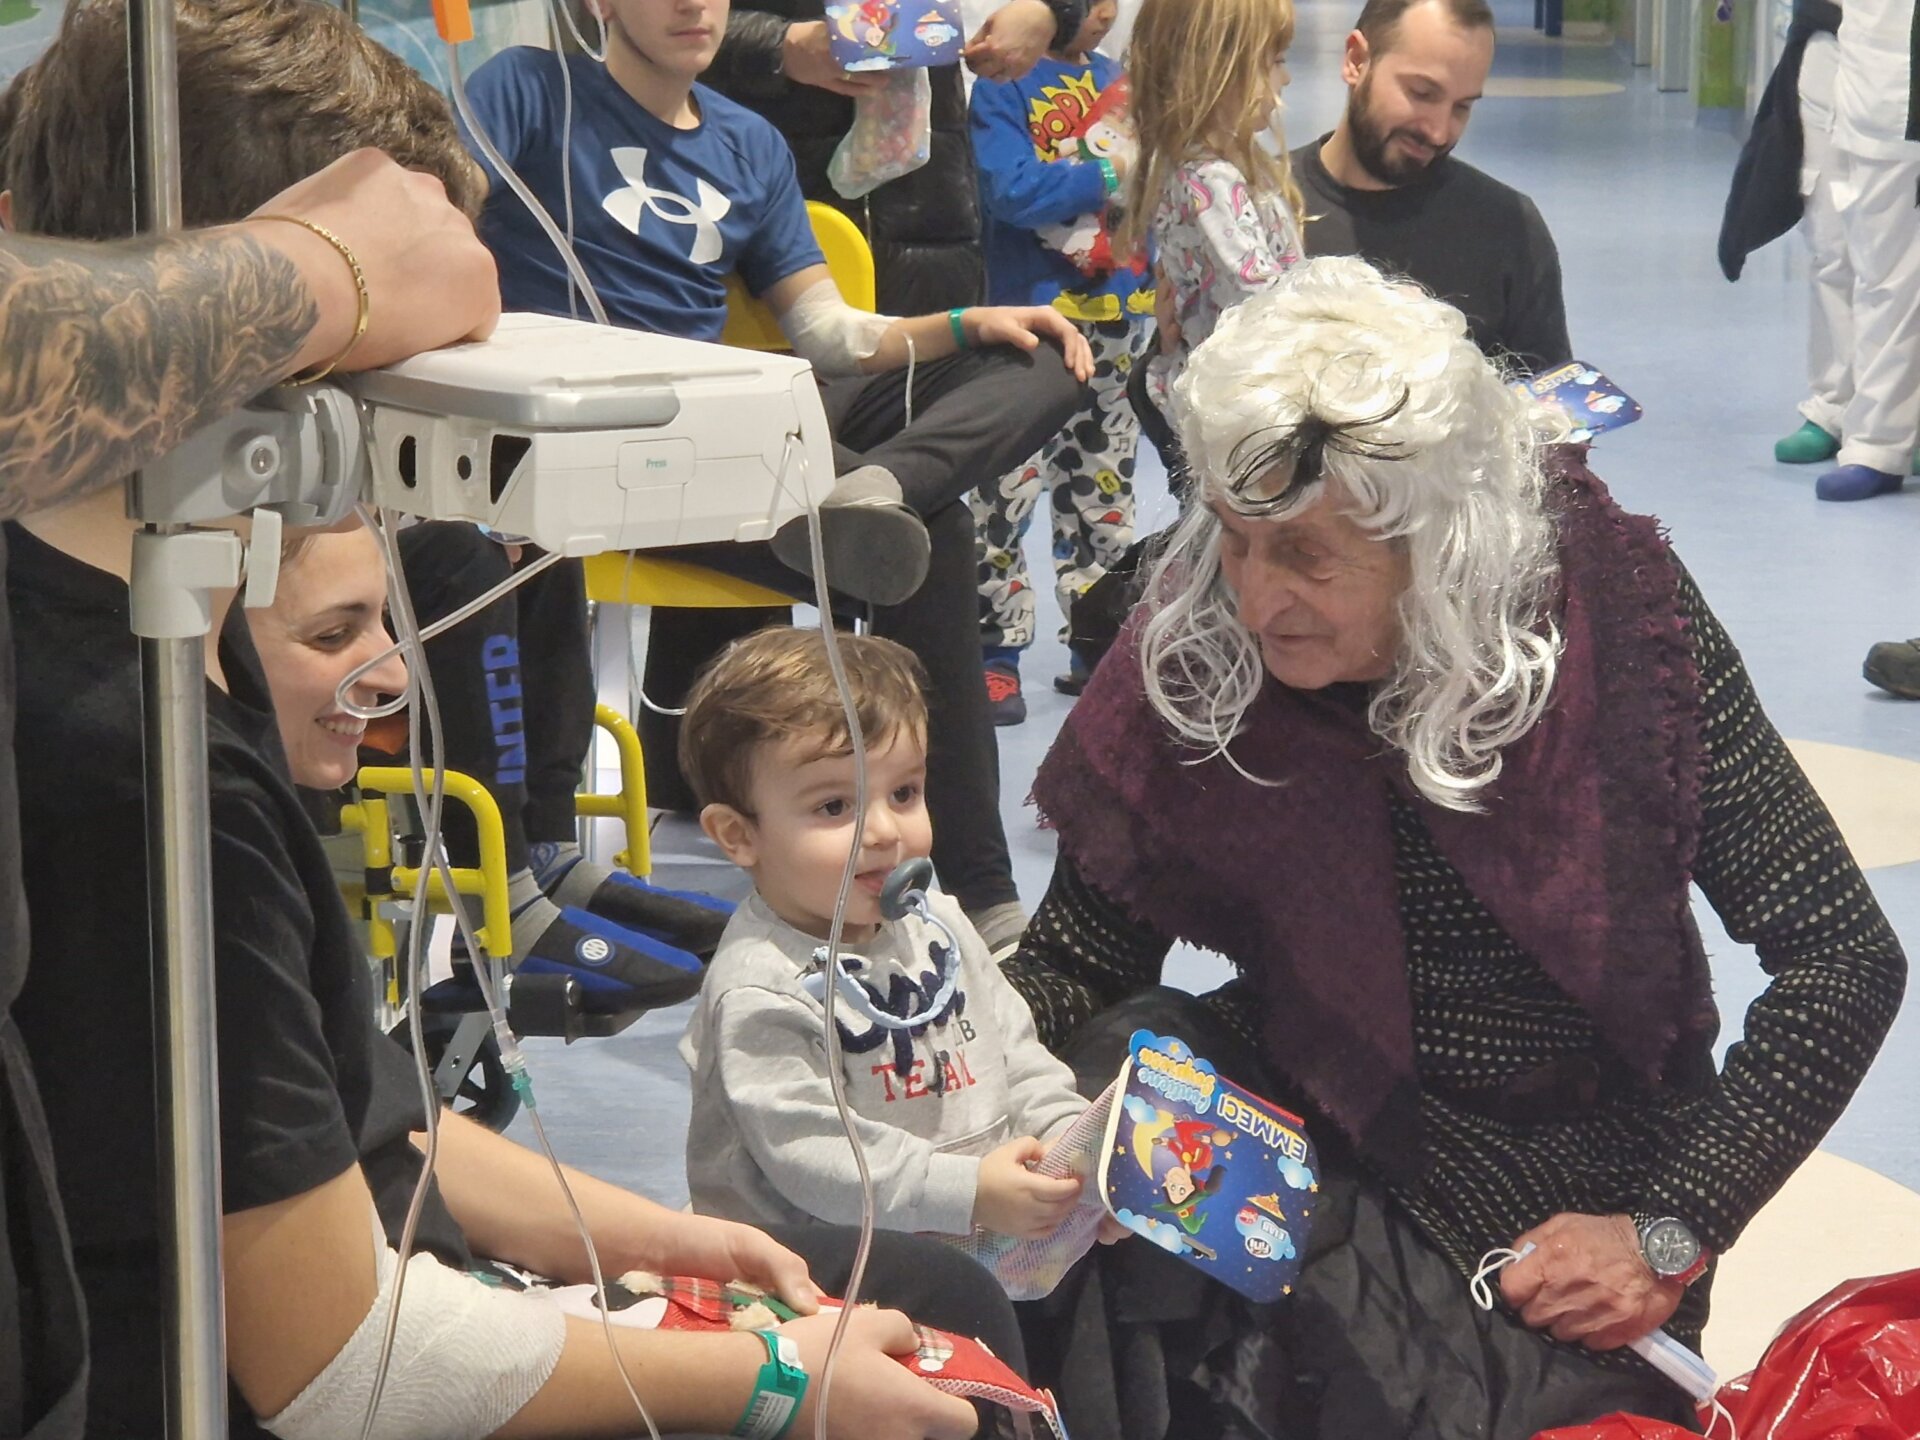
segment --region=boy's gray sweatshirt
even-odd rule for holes
[[[680,1049],[693,1074],[686,1164],[694,1209],[760,1225],[811,1220],[857,1225],[861,1206],[856,1166],[833,1101],[827,1069],[822,976],[813,959],[820,942],[778,919],[756,894],[741,906],[727,927]],[[875,1187],[878,1224],[884,1228],[958,1235],[970,1232],[980,1156],[1021,1134],[1048,1139],[1086,1107],[1069,1069],[1039,1044],[1027,1004],[1005,979],[955,901],[935,893],[930,905],[961,941],[959,988],[934,1021],[916,1031],[887,1031],[860,1015],[841,994],[836,1001],[847,1093]],[[842,964],[865,982],[878,1007],[898,1016],[920,1013],[939,989],[934,947],[945,945],[939,931],[912,916],[884,927],[871,943],[842,951]]]

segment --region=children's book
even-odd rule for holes
[[[1511,389],[1558,408],[1566,414],[1574,427],[1569,439],[1577,443],[1587,442],[1603,431],[1620,428],[1642,418],[1642,407],[1594,367],[1575,361],[1547,370],[1526,380],[1514,381]]]
[[[848,72],[925,68],[955,63],[960,59],[964,37],[960,0],[827,0],[825,15],[833,58]]]
[[[1131,1037],[1128,1060],[1121,1075],[1049,1148],[1040,1173],[1081,1176],[1089,1181],[1081,1206],[1052,1237],[1028,1242],[978,1231],[966,1248],[999,1277],[1015,1300],[1048,1293],[1092,1243],[1106,1215],[1257,1303],[1288,1295],[1298,1274],[1319,1189],[1317,1156],[1300,1118],[1234,1083],[1181,1040],[1140,1029]]]

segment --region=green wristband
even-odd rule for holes
[[[797,1347],[791,1338],[775,1330],[763,1330],[754,1332],[766,1345],[769,1360],[760,1368],[753,1395],[731,1434],[744,1440],[780,1440],[792,1426],[807,1393],[809,1377],[800,1360]]]
[[[1104,156],[1095,156],[1094,161],[1102,174],[1104,187],[1109,198],[1120,191],[1120,182],[1116,168],[1111,159]]]
[[[964,350],[971,348],[962,322],[963,306],[950,309],[947,316],[952,334],[957,347]]]

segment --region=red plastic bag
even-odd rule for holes
[[[1846,1282],[1794,1317],[1766,1351],[1755,1371],[1722,1387],[1719,1396],[1735,1420],[1741,1440],[1911,1440],[1920,1434],[1920,1269]]]
[[[1739,1440],[1913,1440],[1920,1435],[1920,1269],[1843,1283],[1790,1320],[1763,1355],[1755,1370],[1721,1387],[1717,1397],[1736,1427]],[[1586,1425],[1541,1432],[1533,1440],[1683,1440],[1690,1433],[1670,1424],[1616,1413]],[[1719,1419],[1711,1433],[1726,1440],[1726,1421]]]
[[[1696,1434],[1671,1423],[1619,1412],[1615,1412],[1588,1424],[1539,1432],[1533,1440],[1699,1440]]]

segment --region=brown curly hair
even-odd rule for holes
[[[767,746],[796,738],[817,746],[816,757],[851,754],[848,727],[820,630],[776,626],[760,630],[733,643],[702,673],[689,696],[680,729],[679,758],[683,774],[701,806],[721,803],[751,817],[751,784],[756,757]],[[866,745],[877,751],[903,730],[924,737],[926,728],[925,675],[916,656],[897,643],[879,637],[842,635],[838,643]]]

